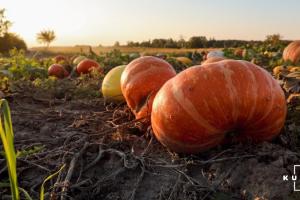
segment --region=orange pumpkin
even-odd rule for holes
[[[273,75],[277,77],[280,75],[278,74],[287,73],[288,73],[288,68],[287,68],[284,66],[277,66],[273,68]]]
[[[237,56],[242,57],[243,55],[243,49],[239,48],[238,48],[234,50],[234,55]]]
[[[69,73],[62,65],[58,64],[55,64],[51,65],[48,69],[48,75],[50,76],[54,76],[58,78],[63,78],[68,76],[69,74]]]
[[[289,72],[300,72],[300,67],[293,67],[289,69]]]
[[[283,59],[286,61],[291,61],[293,63],[298,63],[300,60],[300,40],[292,42],[284,49],[283,54]]]
[[[139,119],[150,116],[152,105],[153,100],[157,92],[165,82],[175,76],[176,72],[170,64],[162,59],[156,57],[150,56],[145,56],[136,59],[129,63],[126,67],[122,74],[121,79],[121,89],[127,103],[127,104],[135,115],[137,120]]]
[[[90,73],[90,72],[92,69],[96,69],[100,71],[99,72],[103,73],[103,70],[97,62],[93,60],[89,59],[85,59],[83,60],[77,65],[76,69],[77,73],[81,74],[85,74]]]
[[[287,110],[284,93],[279,85],[273,77],[266,71],[258,66],[246,61],[225,60],[218,62],[189,68],[181,72],[174,78],[166,82],[157,94],[154,100],[151,116],[152,127],[155,135],[160,142],[176,152],[195,153],[208,149],[224,142],[232,141],[239,142],[250,140],[258,142],[269,140],[278,135],[284,124]]]
[[[201,63],[203,64],[207,64],[216,62],[224,60],[226,58],[218,57],[211,57],[206,60]]]
[[[61,55],[58,55],[53,58],[54,63],[67,63],[68,61],[68,60],[65,56]]]

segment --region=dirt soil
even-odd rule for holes
[[[300,199],[300,194],[293,191],[293,181],[282,182],[282,174],[293,175],[293,164],[300,164],[299,146],[293,141],[292,128],[294,122],[288,121],[283,133],[274,141],[257,145],[249,144],[239,144],[220,146],[209,151],[194,155],[179,155],[169,151],[156,140],[150,128],[135,120],[127,106],[123,104],[118,105],[104,104],[103,98],[87,99],[63,99],[45,98],[41,95],[15,94],[8,98],[11,107],[15,138],[15,148],[23,153],[17,160],[18,170],[19,186],[27,190],[34,199],[38,199],[41,185],[45,178],[57,171],[64,165],[60,173],[45,184],[46,199],[84,199],[123,200],[180,199],[193,200],[216,199],[222,200],[231,199],[245,200],[260,199]],[[3,156],[0,160],[0,177],[7,177]],[[8,199],[9,189],[0,188],[0,196],[4,199]]]

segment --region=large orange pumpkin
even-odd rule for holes
[[[226,59],[222,57],[211,57],[202,62],[202,64],[207,64],[216,62]]]
[[[100,65],[96,61],[89,59],[85,59],[83,60],[77,65],[76,69],[79,74],[84,74],[91,73],[89,72],[93,69],[97,69],[100,73],[101,72],[102,74],[103,70]]]
[[[164,84],[157,94],[154,100],[151,116],[152,127],[156,137],[163,144],[176,152],[195,153],[208,149],[226,141],[233,141],[237,142],[251,140],[255,142],[259,142],[272,139],[274,136],[278,135],[284,123],[287,110],[284,93],[274,78],[266,71],[258,66],[246,61],[226,60],[201,66],[195,66],[185,70]]]
[[[286,61],[291,61],[293,63],[298,63],[300,60],[300,40],[292,42],[284,49],[283,54],[283,59]]]
[[[136,59],[129,63],[126,67],[122,74],[121,79],[121,89],[127,103],[130,108],[138,119],[150,116],[152,105],[153,100],[157,92],[165,82],[176,75],[176,73],[172,66],[167,62],[162,59],[156,57],[150,56],[145,56]]]

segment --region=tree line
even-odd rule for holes
[[[208,39],[204,36],[194,36],[186,40],[183,39],[175,40],[171,38],[167,39],[156,39],[145,41],[140,42],[128,41],[126,45],[124,46],[131,47],[140,47],[163,48],[233,48],[240,47],[248,45],[260,45],[266,43],[271,43],[276,44],[279,42],[283,43],[287,43],[291,41],[283,40],[280,34],[273,34],[271,35],[267,35],[265,40],[253,40],[249,41],[245,40],[217,40],[213,38]],[[119,45],[119,42],[115,42],[115,46]]]

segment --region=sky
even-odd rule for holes
[[[55,31],[57,38],[52,44],[54,46],[64,46],[81,44],[98,45],[112,45],[117,40],[122,44],[126,44],[127,41],[142,41],[157,38],[169,38],[178,39],[181,37],[188,39],[192,36],[206,36],[207,38],[226,39],[263,40],[267,34],[280,33],[284,39],[300,39],[300,0],[0,0],[0,8],[6,8],[6,16],[13,24],[10,30],[16,33],[23,38],[30,47],[40,45],[36,40],[36,34],[42,30],[46,30],[50,29]]]

